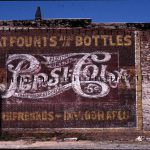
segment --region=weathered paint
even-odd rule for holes
[[[143,121],[143,129],[146,130],[150,130],[150,104],[149,106],[150,100],[150,58],[149,60],[150,56],[150,33],[149,31],[145,32],[147,31],[143,32],[140,32],[141,36],[141,42],[140,40],[141,50],[141,61],[142,77],[142,105]]]
[[[2,127],[5,128],[92,128],[138,128],[142,125],[138,116],[140,112],[139,105],[141,101],[140,96],[138,96],[137,76],[140,74],[138,66],[140,62],[135,59],[139,57],[135,44],[135,33],[134,31],[102,29],[75,29],[49,29],[49,31],[45,30],[46,29],[23,31],[0,31],[0,43],[1,59],[0,67],[4,70],[4,80],[1,81],[0,87],[2,94]]]

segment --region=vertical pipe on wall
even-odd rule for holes
[[[136,76],[139,78],[136,78],[136,101],[137,101],[136,106],[136,110],[137,122],[136,120],[137,124],[137,129],[141,130],[142,128],[142,107],[141,92],[142,91],[141,84],[141,70],[140,55],[140,32],[138,31],[133,32],[135,33],[135,63],[136,63],[135,65],[136,69],[135,67],[136,71]]]

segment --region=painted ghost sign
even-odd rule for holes
[[[99,128],[136,127],[137,125],[136,110],[136,80],[134,77],[136,76],[135,59],[135,46],[134,35],[133,33],[122,35],[111,35],[109,34],[95,35],[74,35],[74,34],[58,36],[58,33],[51,35],[40,31],[37,36],[32,30],[29,37],[27,34],[22,36],[22,32],[18,32],[19,36],[14,35],[10,36],[2,35],[1,42],[2,55],[4,64],[1,68],[6,67],[7,82],[1,82],[0,87],[3,106],[2,118],[3,122],[3,127],[32,128]]]
[[[44,98],[54,97],[54,96],[64,92],[72,88],[75,93],[83,97],[90,98],[100,98],[104,97],[110,93],[110,88],[117,88],[120,81],[122,78],[127,89],[130,89],[130,83],[128,79],[128,74],[126,69],[115,70],[114,69],[112,73],[107,70],[108,66],[111,62],[112,57],[114,57],[114,60],[118,58],[117,54],[113,54],[106,52],[95,52],[91,53],[73,53],[56,56],[44,56],[38,55],[39,61],[35,56],[28,54],[14,54],[9,56],[7,62],[8,67],[8,71],[12,73],[11,82],[7,90],[6,89],[6,94],[2,95],[2,98],[8,98],[12,96],[16,97],[25,98],[35,99]],[[12,65],[13,61],[17,61],[18,59],[19,61],[16,66]],[[44,73],[44,67],[50,73]],[[103,58],[97,58],[101,56]],[[2,84],[1,86],[6,86]],[[40,90],[43,88],[43,91]]]

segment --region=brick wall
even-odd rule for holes
[[[143,129],[146,130],[150,130],[150,32],[148,31],[144,31],[146,32],[141,32],[141,61],[142,77],[142,103],[143,119]]]
[[[1,61],[0,68],[0,83],[5,83],[9,88],[12,77],[12,72],[10,71],[13,67],[8,71],[6,62],[9,57],[11,58],[10,66],[19,64],[20,59],[27,57],[25,55],[20,57],[21,54],[29,54],[41,62],[45,61],[43,56],[46,55],[52,59],[57,56],[61,56],[64,54],[83,53],[89,53],[97,51],[101,51],[110,52],[112,61],[104,65],[111,66],[108,68],[110,75],[117,67],[118,71],[122,68],[127,70],[133,77],[138,76],[141,72],[142,80],[138,78],[131,80],[131,89],[127,89],[123,78],[123,83],[121,83],[117,89],[110,87],[110,95],[103,98],[99,97],[96,102],[91,95],[87,95],[91,98],[83,97],[74,92],[79,90],[68,89],[71,91],[64,91],[64,93],[56,94],[56,97],[43,97],[42,99],[28,98],[28,95],[35,95],[34,91],[23,91],[16,89],[16,97],[12,94],[9,98],[1,99],[1,114],[4,113],[1,119],[2,125],[5,129],[14,128],[15,129],[28,128],[50,128],[52,129],[56,127],[61,128],[92,128],[90,129],[99,128],[128,128],[132,129],[136,127],[146,130],[150,130],[150,74],[150,31],[141,31],[132,25],[128,24],[100,24],[94,25],[88,23],[88,28],[81,27],[79,28],[74,27],[69,29],[65,28],[48,28],[48,26],[41,28],[31,26],[26,28],[17,26],[17,28],[8,24],[7,26],[1,25],[0,32],[4,39],[0,47],[1,52],[0,61]],[[39,36],[44,37],[43,45],[38,42],[33,43],[34,47],[21,43],[27,36]],[[13,37],[17,37],[19,41],[6,42],[5,37],[9,40],[10,35],[13,40]],[[101,35],[105,35],[111,38],[105,43],[105,39],[101,40]],[[42,63],[43,69],[40,73],[50,73]],[[74,69],[75,62],[71,64],[67,62],[62,62],[70,65],[69,67]],[[127,39],[130,35],[132,44],[127,43]],[[14,54],[18,54],[16,60],[10,57]],[[140,53],[137,54],[137,46],[140,46]],[[63,82],[62,86],[69,83],[71,78],[66,82]],[[122,44],[122,37],[126,42],[126,46]],[[138,39],[134,39],[135,35],[135,30],[138,35]],[[70,72],[69,76],[72,70],[68,70],[64,67],[66,72]],[[62,40],[69,38],[69,43]],[[27,63],[21,66],[24,67],[29,67]],[[140,83],[141,89],[135,85]],[[91,44],[89,44],[90,38],[93,38]],[[75,58],[79,61],[81,58],[78,56]],[[51,41],[44,41],[47,37]],[[85,73],[88,67],[83,69]],[[43,86],[41,90],[48,88]],[[24,75],[19,78],[24,79]],[[56,38],[59,39],[56,44]],[[138,101],[135,100],[138,95]],[[100,38],[96,36],[100,34]],[[37,88],[35,90],[40,93]],[[19,94],[19,90],[23,93]],[[73,40],[78,39],[78,42]],[[134,82],[137,79],[139,82]],[[142,113],[141,110],[141,103],[142,105]],[[89,65],[94,65],[94,63],[90,60],[93,64]],[[141,67],[139,63],[139,62],[141,62]],[[91,81],[95,81],[95,78]],[[27,97],[23,97],[24,94]]]

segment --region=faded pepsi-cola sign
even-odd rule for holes
[[[35,33],[34,30],[24,34],[19,31],[17,33],[17,37],[15,32],[8,36],[6,32],[1,35],[0,42],[0,49],[2,49],[1,61],[3,61],[1,65],[2,71],[2,78],[0,86],[3,109],[2,112],[2,122],[3,128],[112,128],[125,127],[129,128],[137,126],[136,113],[136,85],[135,48],[134,33],[116,34],[111,35],[109,31],[102,34],[93,34],[93,33],[86,35],[83,29],[79,35],[71,33],[68,35],[63,33],[59,36],[57,32],[52,35],[43,29],[43,32],[39,31]]]

